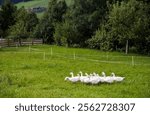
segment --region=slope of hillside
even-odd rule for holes
[[[48,5],[48,4],[50,0],[30,0],[32,1],[25,2],[21,2],[16,4],[17,7],[20,8],[23,6],[26,8],[40,7],[46,7],[47,9]],[[73,1],[75,0],[66,0],[67,5],[69,5],[73,4]],[[38,18],[41,18],[43,16],[43,12],[41,13],[37,13]]]
[[[26,8],[34,7],[43,6],[43,7],[47,7],[48,5],[49,0],[34,0],[26,2],[21,2],[15,5],[19,8],[23,6]]]
[[[41,6],[46,7],[48,6],[48,2],[51,0],[30,0],[32,1],[25,2],[21,2],[15,5],[19,8],[23,6],[26,8],[35,7]],[[67,5],[69,5],[73,4],[73,0],[66,0]]]

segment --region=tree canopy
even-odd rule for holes
[[[130,0],[127,2],[123,2],[125,1],[119,2],[118,2],[112,5],[108,14],[108,18],[103,27],[104,27],[103,29],[101,25],[101,27],[96,33],[96,34],[92,39],[89,43],[97,44],[101,46],[98,47],[104,49],[109,49],[118,50],[115,48],[119,47],[123,49],[126,49],[126,53],[128,53],[128,46],[136,47],[137,50],[142,50],[144,47],[148,50],[146,47],[149,44],[146,44],[150,41],[148,40],[149,36],[149,23],[150,21],[148,15],[148,5],[142,2],[139,2],[135,0]],[[105,43],[107,43],[107,48],[103,48],[106,47]],[[139,43],[144,43],[140,45]],[[98,46],[94,46],[92,47],[96,47]]]
[[[0,28],[1,26],[0,31],[0,36],[4,37],[8,35],[8,32],[7,31],[11,25],[12,26],[15,22],[15,13],[17,9],[17,7],[13,5],[10,1],[11,0],[5,0],[4,4],[1,6],[0,15]]]
[[[50,0],[47,10],[41,19],[37,18],[36,14],[29,12],[24,8],[17,9],[9,0],[5,0],[7,1],[2,5],[0,12],[0,37],[9,37],[15,39],[25,39],[33,37],[36,38],[42,38],[44,43],[52,44],[61,45],[68,47],[85,47],[103,50],[106,51],[126,51],[127,54],[129,50],[139,53],[150,54],[150,9],[150,4],[149,0],[88,0],[74,0],[73,4],[67,5],[65,0]]]

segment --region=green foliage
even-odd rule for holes
[[[57,2],[57,0],[51,0],[49,3],[48,10],[44,15],[42,19],[40,21],[38,26],[37,24],[37,27],[34,32],[35,33],[34,35],[39,38],[39,37],[43,38],[46,43],[53,43],[54,41],[53,35],[55,31],[55,28],[54,28],[56,24],[62,22],[63,20],[63,15],[66,11],[67,7],[66,2],[64,0],[62,1]]]
[[[36,27],[34,31],[34,37],[38,38],[42,38],[43,40],[43,42],[48,43],[52,43],[53,41],[53,36],[54,28],[53,24],[49,22],[50,21],[46,19],[48,19],[48,17],[46,14],[39,22],[39,23]]]
[[[38,20],[37,16],[33,13],[28,13],[24,8],[24,7],[21,8],[17,11],[16,22],[12,27],[11,25],[9,32],[10,30],[9,37],[15,39],[19,39],[20,43],[21,46],[21,39],[23,38],[27,38],[32,36],[32,33],[34,29],[38,22]]]
[[[11,0],[6,0],[2,6],[1,5],[0,16],[0,36],[3,36],[4,37],[8,35],[7,29],[8,31],[9,27],[15,23],[15,13],[17,9],[16,6],[13,5],[10,1]]]
[[[106,28],[103,24],[100,29],[96,31],[95,37],[94,35],[91,40],[90,38],[87,42],[88,43],[90,48],[99,49],[105,51],[106,51],[110,50],[110,46],[108,45],[110,45],[110,41],[109,41],[107,33]]]
[[[113,48],[111,49],[116,50],[118,47],[123,48],[125,47],[125,44],[127,40],[129,41],[129,45],[131,46],[135,46],[138,50],[140,46],[141,47],[140,51],[144,51],[145,48],[145,50],[148,49],[141,46],[149,46],[149,42],[145,39],[150,35],[148,35],[149,31],[149,25],[148,6],[142,2],[139,2],[135,0],[129,0],[129,2],[120,2],[122,3],[116,2],[115,4],[111,5],[110,10],[108,14],[108,18],[104,25],[105,25],[105,28],[100,29],[96,34],[91,40],[92,41],[97,43],[101,49],[108,49],[105,47]],[[103,33],[105,33],[105,37],[104,35]],[[142,43],[139,45],[137,44]]]
[[[23,38],[27,38],[28,35],[26,30],[25,27],[24,22],[22,20],[18,22],[10,28],[10,38],[19,39]]]
[[[42,38],[44,43],[54,44],[73,47],[87,47],[94,48],[106,51],[109,50],[117,50],[122,51],[126,50],[126,53],[130,49],[139,53],[143,53],[150,54],[150,31],[149,26],[150,28],[150,5],[148,0],[125,0],[127,1],[119,0],[107,0],[109,1],[103,0],[53,0],[49,1],[49,5],[47,0],[46,1],[40,0],[41,1],[34,0],[29,2],[26,2],[27,6],[26,7],[36,6],[40,4],[42,6],[47,4],[48,6],[47,10],[42,18],[38,21],[36,14],[27,12],[24,7],[17,11],[15,6],[9,2],[6,2],[2,7],[0,11],[0,36],[8,36],[12,38],[18,39],[31,37],[38,38]],[[31,2],[31,6],[29,5]]]
[[[61,22],[63,18],[63,14],[66,12],[67,6],[65,1],[64,0],[57,2],[57,0],[52,0],[49,2],[48,11],[47,13],[49,21],[53,22],[54,24],[58,22]]]
[[[2,28],[2,24],[4,21],[3,17],[2,16],[2,11],[0,9],[0,38],[2,36],[3,32]]]
[[[65,23],[58,23],[55,28],[54,39],[55,39],[55,43],[58,45],[63,45],[68,47],[69,46],[73,46],[73,44],[75,44],[77,42],[75,38],[76,38],[75,32],[76,33],[75,25],[72,25],[74,24],[67,22],[63,22]]]
[[[86,45],[85,41],[91,37],[98,27],[98,26],[102,20],[103,17],[105,17],[106,5],[106,1],[104,0],[75,0],[73,5],[69,7],[65,16],[65,21],[70,23],[70,21],[73,26],[74,24],[74,26],[71,31],[75,32],[74,34],[68,35],[66,36],[70,37],[66,39],[74,39],[71,41],[74,41],[73,44],[77,44],[82,47],[85,47]],[[67,33],[67,28],[65,32]],[[64,36],[62,37],[67,37],[65,36]]]
[[[109,15],[108,24],[110,27],[110,31],[111,36],[115,36],[116,40],[120,41],[118,42],[120,43],[124,43],[126,39],[127,40],[130,40],[131,43],[135,42],[134,46],[137,42],[135,41],[142,41],[144,40],[145,42],[146,44],[145,37],[147,37],[147,31],[149,27],[149,17],[147,15],[147,5],[142,2],[139,2],[135,0],[131,0],[127,3],[122,1],[120,6],[119,3],[114,4],[113,7],[112,11],[110,11]]]
[[[36,14],[31,12],[29,13],[28,14],[26,18],[27,22],[26,24],[26,28],[28,32],[33,32],[33,31],[35,27],[38,23],[39,20],[38,19]]]

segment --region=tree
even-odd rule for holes
[[[63,19],[63,15],[66,11],[67,7],[65,0],[62,0],[57,2],[57,0],[52,0],[49,2],[48,11],[47,13],[49,21],[54,23],[61,22]]]
[[[24,23],[22,20],[18,22],[14,25],[12,27],[11,25],[9,38],[12,38],[19,41],[19,45],[21,46],[21,38],[27,38],[28,33],[27,32],[24,25]]]
[[[32,12],[29,12],[27,15],[26,19],[27,21],[26,26],[27,32],[31,32],[30,33],[34,31],[35,28],[39,21],[36,14]]]
[[[16,39],[18,39],[21,46],[21,39],[24,39],[30,37],[32,32],[33,32],[34,29],[38,22],[38,18],[37,18],[36,14],[32,13],[28,13],[24,8],[24,7],[21,8],[17,11],[16,22],[13,26],[10,27],[9,32],[9,37]]]
[[[2,37],[3,32],[2,28],[2,24],[4,21],[3,17],[2,16],[2,11],[0,9],[0,37]]]
[[[15,5],[11,3],[10,0],[5,0],[3,5],[1,7],[1,15],[3,18],[3,20],[1,20],[1,25],[0,23],[1,27],[2,32],[3,31],[2,35],[3,37],[7,36],[7,31],[11,25],[12,26],[15,22],[15,15],[17,8],[18,7],[14,6]]]
[[[56,44],[59,45],[63,45],[67,47],[69,46],[73,46],[76,42],[76,38],[75,40],[76,36],[75,32],[76,34],[75,30],[76,32],[75,25],[72,25],[71,22],[67,21],[66,21],[62,23],[58,23],[55,28],[54,39]]]
[[[59,23],[63,21],[63,15],[65,14],[67,7],[66,2],[64,0],[62,1],[58,1],[57,3],[57,0],[51,0],[49,3],[48,7],[48,11],[44,14],[43,18],[41,19],[34,32],[34,36],[36,37],[40,37],[44,39],[42,40],[47,43],[52,43],[54,42],[54,38],[53,35],[55,31],[55,26],[58,22]]]
[[[107,8],[106,10],[106,7],[107,5],[106,0],[74,0],[74,5],[70,6],[65,16],[65,21],[68,22],[66,21],[72,22],[70,23],[76,27],[71,29],[77,29],[74,31],[77,32],[71,35],[73,36],[67,35],[71,37],[69,39],[72,38],[77,40],[72,40],[75,41],[74,44],[77,44],[81,46],[82,47],[86,47],[86,41],[90,38],[91,38],[94,33],[98,28],[100,24],[105,16]],[[76,35],[76,38],[74,38],[74,35]],[[75,30],[71,30],[73,31]],[[67,34],[67,31],[66,32]]]
[[[99,49],[105,51],[111,50],[110,49],[110,40],[108,39],[108,35],[107,34],[109,33],[107,33],[105,25],[101,25],[101,28],[97,30],[94,36],[93,35],[91,40],[90,38],[87,42],[88,43],[90,48]]]
[[[48,18],[46,14],[39,22],[39,25],[38,23],[34,31],[34,37],[38,38],[42,38],[43,39],[43,43],[52,43],[53,42],[53,38],[54,26],[52,25],[53,24],[48,21],[50,20],[47,20]]]
[[[109,12],[109,16],[108,23],[111,28],[110,29],[110,33],[111,35],[116,37],[120,43],[124,43],[126,40],[126,54],[128,53],[129,41],[131,41],[131,42],[135,39],[140,39],[140,34],[138,33],[143,33],[145,35],[143,29],[144,31],[146,27],[147,29],[148,24],[148,20],[146,11],[145,4],[143,2],[139,2],[135,0],[130,0],[130,1],[126,3],[127,2],[121,2],[121,5],[119,5],[118,1],[115,5],[114,3],[112,10]],[[146,36],[142,36],[143,39]]]
[[[148,46],[147,42],[149,34],[149,24],[148,7],[147,5],[140,1],[132,0],[127,1],[129,2],[124,2],[124,1],[113,4],[110,9],[108,14],[108,18],[103,29],[99,29],[96,33],[92,40],[98,39],[101,43],[98,44],[102,45],[100,47],[107,41],[107,43],[110,43],[106,45],[109,46],[109,49],[114,49],[120,45],[122,49],[125,45],[126,53],[126,54],[128,53],[129,45],[132,46],[133,46],[139,49],[138,47],[145,46],[145,45]],[[107,38],[107,40],[104,39]],[[104,32],[105,34],[102,33]],[[102,40],[103,39],[105,40]],[[140,43],[142,44],[139,44]],[[137,45],[138,44],[140,45]]]

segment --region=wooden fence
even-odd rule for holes
[[[36,45],[36,44],[43,44],[43,42],[42,39],[32,39],[32,40],[21,40],[21,42],[19,43],[19,41],[15,41],[11,39],[0,39],[0,47],[11,47],[11,46],[19,46],[22,45],[23,47],[24,45]],[[20,43],[21,43],[21,44]]]

